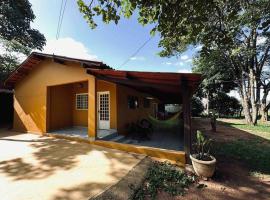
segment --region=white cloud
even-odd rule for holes
[[[42,52],[45,53],[58,55],[76,58],[91,60],[97,60],[97,56],[91,53],[89,49],[82,43],[72,38],[68,37],[66,38],[61,38],[57,40],[55,39],[47,41],[47,43]]]
[[[9,55],[16,57],[18,59],[19,63],[23,62],[27,57],[27,56],[21,53],[15,52],[8,52],[4,46],[2,46],[4,45],[0,43],[0,55],[6,54]]]
[[[145,60],[145,57],[141,56],[136,57],[136,56],[132,57],[131,56],[130,60],[136,60],[141,61]]]
[[[181,61],[179,62],[174,63],[175,66],[184,66],[184,62]]]
[[[239,101],[241,99],[239,94],[236,90],[232,90],[227,94],[230,96],[237,98]]]
[[[192,61],[191,57],[190,59],[185,60],[185,62],[192,62]]]
[[[165,62],[162,64],[168,65],[172,65],[174,63],[170,62]]]
[[[196,47],[195,48],[196,51],[200,51],[202,49],[202,45],[199,45]]]
[[[184,55],[180,57],[181,60],[185,60],[189,59],[189,56],[188,55]]]
[[[257,41],[257,45],[260,45],[266,42],[267,38],[263,37],[258,37]]]
[[[179,69],[178,72],[181,73],[192,73],[191,70],[192,69]]]

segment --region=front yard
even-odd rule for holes
[[[227,142],[219,141],[216,147],[216,153],[220,156],[228,156],[236,159],[243,162],[249,169],[250,173],[253,175],[260,175],[264,176],[270,175],[270,124],[266,123],[260,123],[256,126],[246,125],[243,120],[221,119],[219,122],[222,128],[223,126],[228,127],[228,130],[231,130],[231,133],[234,133],[234,140]]]
[[[164,200],[240,200],[244,199],[261,200],[269,200],[270,192],[270,128],[268,124],[255,127],[245,126],[242,121],[236,120],[219,120],[217,126],[217,133],[212,133],[210,125],[210,120],[208,119],[197,118],[193,120],[193,126],[198,130],[202,130],[204,134],[215,140],[214,147],[214,153],[218,161],[217,166],[216,173],[213,178],[207,181],[202,180],[196,181],[185,192],[185,196],[179,195],[173,196],[167,191],[163,189],[157,191],[157,195],[156,199]],[[150,186],[148,177],[144,186],[146,188]],[[156,174],[154,180],[160,180]],[[147,198],[136,198],[139,199],[149,199]]]
[[[17,199],[18,195],[22,199],[85,199],[98,195],[105,190],[107,191],[96,199],[105,199],[102,197],[117,195],[127,199],[127,190],[131,193],[135,192],[132,199],[137,200],[151,199],[170,200],[236,200],[247,199],[264,200],[269,199],[270,193],[270,126],[261,124],[257,127],[245,126],[242,121],[224,119],[218,121],[216,134],[212,132],[209,119],[198,118],[193,120],[194,129],[200,130],[209,137],[214,139],[214,154],[218,160],[216,172],[213,178],[207,181],[200,180],[193,175],[178,168],[171,164],[148,161],[142,163],[143,156],[136,155],[85,144],[27,134],[4,133],[0,134],[0,147],[6,151],[0,151],[0,185],[1,199],[8,200]],[[134,188],[131,183],[135,181],[141,183]],[[134,168],[137,175],[134,174]]]
[[[87,144],[65,140],[39,136],[32,134],[21,134],[0,130],[0,188],[1,200],[81,200],[86,200],[99,194],[108,188],[116,184],[128,174],[130,170],[134,168],[145,157],[141,155],[137,155]]]

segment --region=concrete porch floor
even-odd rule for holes
[[[174,132],[166,131],[154,131],[154,132],[150,138],[150,140],[144,140],[140,141],[132,138],[131,137],[127,137],[120,135],[115,136],[108,139],[104,138],[106,139],[103,140],[116,142],[124,144],[131,144],[141,146],[158,148],[163,149],[179,151],[183,151],[184,149],[183,136],[180,135]]]
[[[88,138],[88,132],[87,127],[77,126],[73,126],[75,127],[71,127],[58,130],[53,131],[49,132],[53,134],[58,134],[68,136],[78,137],[83,138]],[[118,132],[114,129],[98,129],[97,132],[97,138],[100,139],[106,138],[112,135],[117,133]]]
[[[116,183],[129,173],[131,169],[139,163],[145,156],[133,154],[120,151],[77,142],[40,136],[32,134],[21,134],[5,131],[0,131],[0,144],[2,151],[0,151],[0,188],[1,200],[58,200],[62,199],[69,200],[86,200],[102,192]]]

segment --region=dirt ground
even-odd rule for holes
[[[85,200],[97,195],[118,182],[126,176],[145,156],[132,154],[82,143],[46,137],[30,134],[21,134],[0,130],[0,200]]]
[[[244,164],[229,157],[226,158],[222,157],[217,157],[218,162],[217,167],[216,174],[211,180],[207,181],[200,180],[200,183],[206,185],[206,188],[200,189],[194,186],[188,190],[186,196],[172,197],[164,193],[160,193],[158,199],[161,200],[270,200],[270,180],[269,176],[259,177],[261,178],[249,176],[249,170]],[[208,119],[196,119],[192,122],[196,129],[204,130],[204,133],[218,141],[229,142],[236,139],[240,138],[251,139],[255,136],[246,131],[241,130],[231,127],[225,126],[219,122],[217,128],[217,132],[215,133],[211,132],[210,123]]]

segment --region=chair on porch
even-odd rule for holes
[[[153,126],[151,122],[146,119],[140,119],[142,120],[137,120],[137,122],[135,123],[133,122],[127,125],[128,135],[128,137],[132,137],[130,138],[134,139],[138,140],[138,142],[147,140],[151,140],[151,136],[153,132]]]

